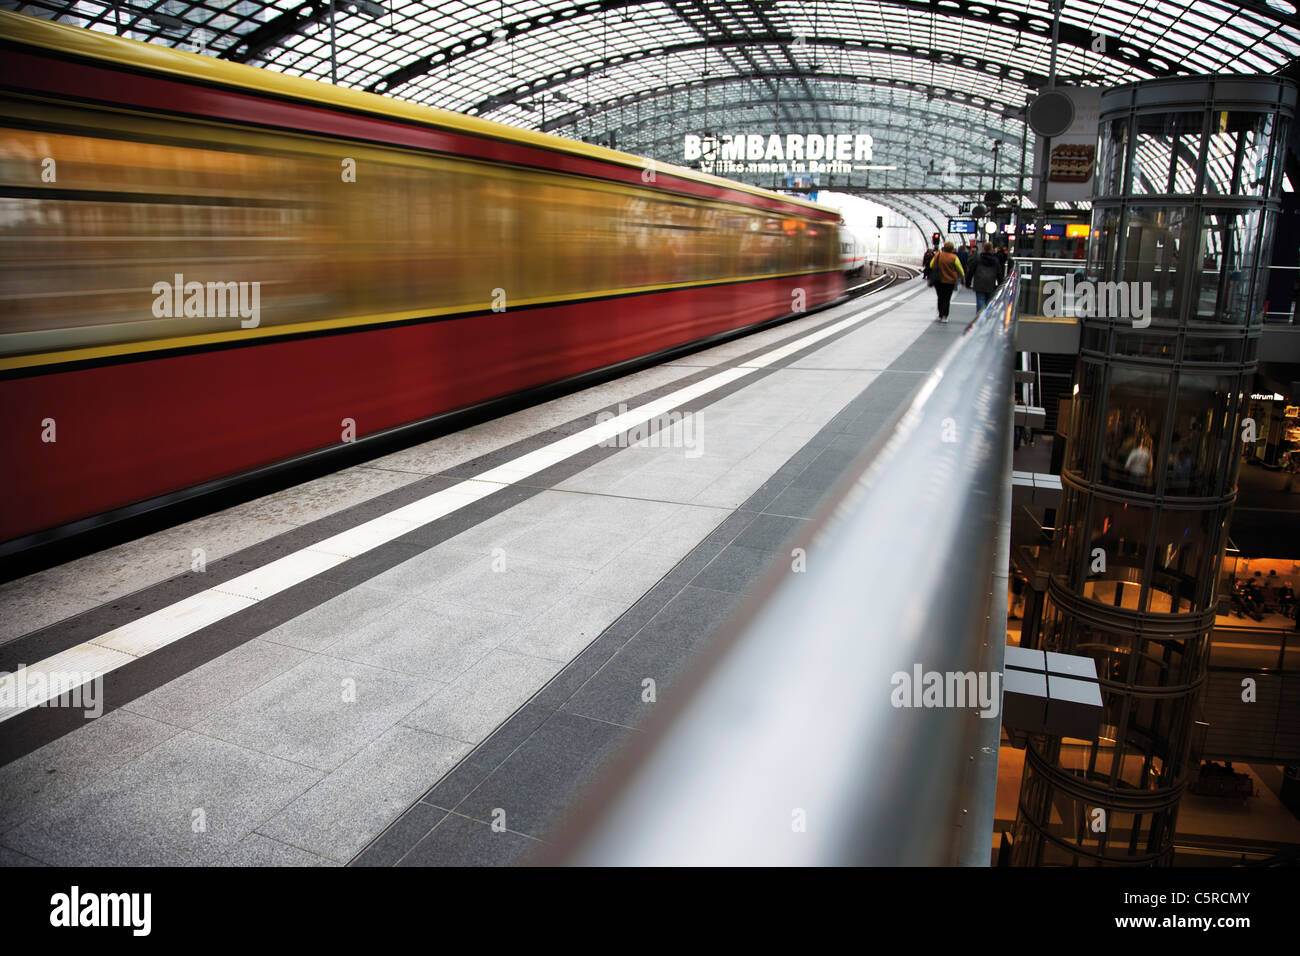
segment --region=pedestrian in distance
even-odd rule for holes
[[[936,239],[933,248],[927,249],[923,257],[922,264],[922,278],[929,285],[935,285],[931,275],[931,266],[939,252],[939,245]]]
[[[1009,275],[1009,271],[1012,261],[1008,251],[1004,245],[999,245],[996,251],[996,256],[999,262],[1000,267],[999,280],[1004,280]]]
[[[934,279],[933,284],[936,291],[938,311],[938,322],[948,323],[951,298],[958,284],[964,277],[963,269],[952,242],[946,242],[940,251],[930,262],[930,273]]]
[[[1002,271],[991,242],[984,242],[982,250],[971,265],[971,270],[966,284],[974,290],[976,301],[976,315],[981,314],[999,285]]]

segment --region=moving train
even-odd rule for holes
[[[0,296],[0,557],[72,530],[92,527],[402,428],[749,327],[843,297],[838,213],[804,201],[567,139],[0,11]]]

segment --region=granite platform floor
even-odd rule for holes
[[[131,662],[106,689],[109,713],[44,740],[0,768],[0,864],[169,865],[501,864],[526,860],[645,713],[644,680],[653,678],[662,702],[696,650],[769,561],[788,560],[781,545],[870,439],[894,414],[964,326],[934,324],[928,292],[916,281],[406,450],[0,587],[0,671],[44,659],[349,529],[534,454],[629,406],[635,408],[791,345],[776,361],[678,405],[649,441],[618,440],[583,449],[517,481],[504,481],[474,502]],[[801,337],[843,321],[844,327],[802,348]],[[189,571],[195,547],[207,554],[203,572]]]

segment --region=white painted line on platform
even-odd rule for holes
[[[131,657],[141,657],[187,635],[257,603],[257,598],[232,594],[215,588],[191,596],[106,633],[87,643],[118,651]]]
[[[349,560],[353,555],[334,553],[324,553],[313,546],[272,561],[261,567],[234,578],[211,589],[213,593],[222,593],[257,602],[268,598]],[[354,550],[359,554],[365,552],[359,548]]]
[[[55,699],[85,682],[140,658],[313,577],[593,447],[858,324],[912,296],[904,295],[864,310],[768,352],[740,366],[725,369],[698,382],[534,450],[471,479],[467,479],[209,589],[182,600],[24,669],[25,687],[18,688],[19,674],[0,675],[0,722]]]
[[[310,546],[306,551],[350,559],[398,538],[421,526],[422,522],[395,518],[391,514],[370,521]]]

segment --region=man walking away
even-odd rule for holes
[[[948,242],[943,245],[942,249],[932,261],[930,266],[931,272],[936,273],[934,285],[937,297],[938,313],[938,321],[944,323],[948,322],[950,301],[957,285],[964,277],[963,269],[952,242]]]
[[[1001,276],[1001,268],[991,242],[984,242],[982,250],[974,263],[970,281],[970,285],[975,292],[977,317],[981,313],[996,290]]]

